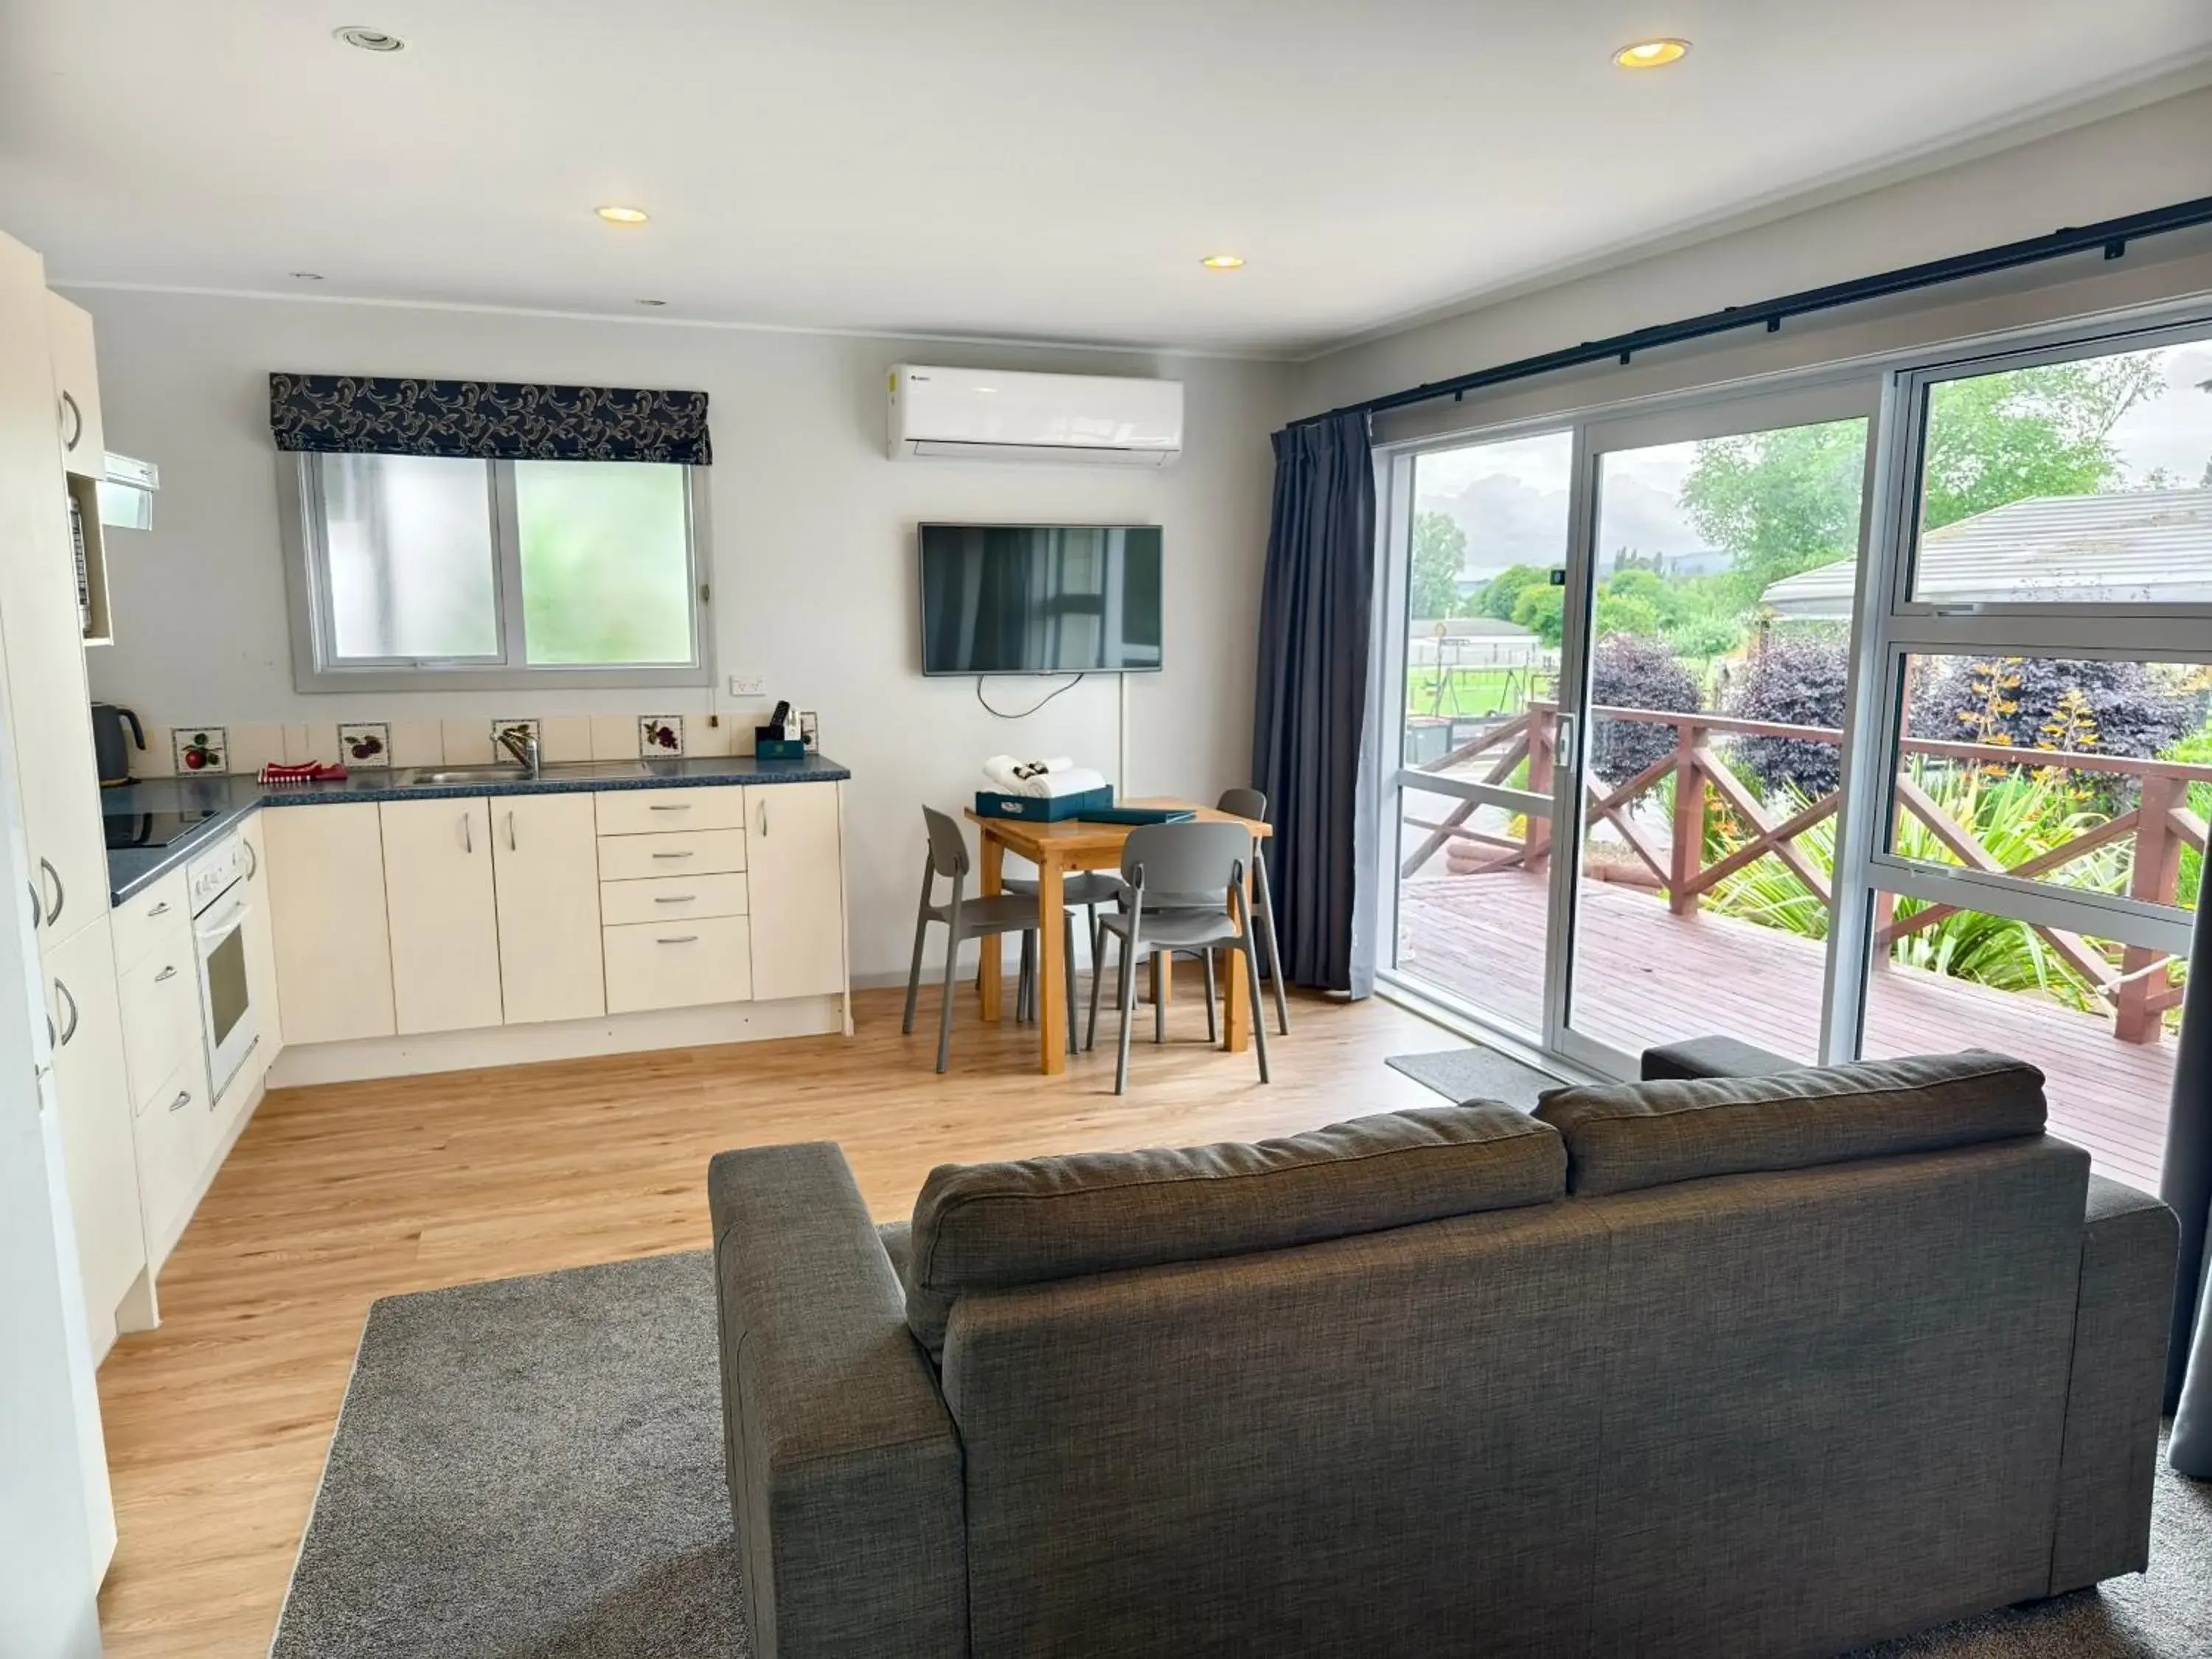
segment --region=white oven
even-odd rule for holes
[[[250,890],[244,879],[253,855],[242,839],[230,835],[187,865],[188,893],[192,912],[211,1102],[220,1100],[258,1039],[246,968],[245,930]]]

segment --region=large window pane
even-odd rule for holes
[[[2207,819],[2212,806],[2212,667],[2190,664],[2047,657],[1995,652],[1916,654],[1905,658],[1904,731],[1887,844],[1889,853],[1920,862],[2012,874],[2050,885],[2193,909],[2197,900]]]
[[[489,466],[482,461],[429,457],[330,453],[319,457],[332,647],[337,660],[492,657],[500,651]]]
[[[2036,927],[2018,920],[1877,893],[1874,970],[1869,975],[1863,1054],[1877,1058],[1980,1047],[2027,1060],[2045,1073],[2052,1132],[2089,1150],[2102,1174],[2156,1191],[2170,1097],[2185,962],[2088,935]],[[2139,954],[2143,962],[2131,977],[2115,983],[2121,964]]]
[[[1819,1055],[1849,652],[1849,585],[1834,609],[1778,619],[1767,597],[1774,585],[1856,557],[1869,422],[1856,418],[1608,453],[1600,456],[1589,711],[1589,742],[1569,998],[1569,1024],[1613,1048],[1628,1052],[1701,1034],[1727,1034],[1809,1062]]]
[[[1559,635],[1559,593],[1550,574],[1566,561],[1571,434],[1559,433],[1425,453],[1413,460],[1414,518],[1408,560],[1401,764],[1409,769],[1400,796],[1399,893],[1395,963],[1445,996],[1530,1034],[1540,1033],[1547,965],[1547,821],[1513,803],[1471,799],[1470,785],[1548,792]],[[1413,774],[1442,781],[1426,788]]]
[[[1929,389],[1918,543],[1913,562],[1913,597],[1933,603],[2212,603],[2212,342],[2199,341],[1937,382]]]
[[[651,464],[525,461],[514,464],[526,659],[533,666],[689,663],[694,656],[685,473],[679,466]]]

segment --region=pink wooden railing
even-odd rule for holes
[[[1674,750],[1619,784],[1586,779],[1588,824],[1610,823],[1642,867],[1626,875],[1662,891],[1675,915],[1693,918],[1702,895],[1759,858],[1773,855],[1826,907],[1832,897],[1827,878],[1796,841],[1839,809],[1840,789],[1778,819],[1711,747],[1715,736],[1765,738],[1841,745],[1841,730],[1689,713],[1599,706],[1591,717],[1673,726]],[[1895,780],[1896,801],[1966,868],[2024,878],[2045,875],[2122,838],[2133,839],[2130,896],[2166,905],[2175,902],[2184,846],[2206,850],[2208,826],[2188,806],[2190,785],[2212,782],[2212,765],[1909,738],[1901,745],[1906,754],[1976,764],[2045,767],[2136,779],[2136,805],[2022,863],[2007,867],[1907,775]],[[2179,1004],[2182,992],[2165,971],[2170,955],[2139,946],[2123,946],[2118,964],[2078,933],[2037,925],[2035,931],[2114,1011],[2116,1036],[2136,1043],[2157,1042],[2165,1012]],[[1536,700],[1526,710],[1416,769],[1439,774],[1481,764],[1481,781],[1503,785],[1526,762],[1526,788],[1547,794],[1554,785],[1558,705]],[[1440,820],[1406,819],[1425,837],[1402,861],[1401,874],[1411,878],[1454,842],[1485,849],[1459,868],[1476,872],[1514,866],[1539,870],[1549,861],[1551,825],[1531,816],[1520,841],[1471,826],[1478,803],[1462,800]],[[1955,913],[1957,906],[1932,903],[1899,921],[1891,896],[1878,896],[1875,966],[1886,966],[1891,943]],[[1705,815],[1714,796],[1753,832],[1715,862],[1705,864]],[[1632,808],[1670,777],[1675,781],[1669,836],[1662,847]],[[1623,878],[1601,865],[1586,869],[1585,875]]]

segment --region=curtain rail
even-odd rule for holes
[[[1627,364],[1636,353],[1762,325],[1772,333],[1790,317],[1806,315],[2102,249],[2106,259],[2120,258],[2131,241],[2212,223],[2212,196],[2157,209],[1809,289],[1583,343],[1395,392],[1288,422],[1293,428],[1357,414],[1370,416],[1612,359]]]

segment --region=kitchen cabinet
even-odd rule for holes
[[[216,1139],[204,1050],[185,1055],[149,1088],[134,1115],[134,1136],[139,1168],[139,1200],[149,1259],[156,1264],[164,1261],[186,1225],[201,1189],[201,1177],[212,1154]]]
[[[268,892],[265,839],[262,815],[257,813],[247,817],[239,833],[249,855],[244,880],[248,891],[245,936],[249,992],[258,1039],[236,1089],[241,1099],[250,1097],[252,1086],[261,1081],[283,1042],[281,1002],[276,979],[272,910]]]
[[[652,834],[600,835],[599,844],[599,873],[602,879],[611,881],[744,872],[746,866],[746,837],[743,830],[731,829]]]
[[[752,997],[763,1000],[843,993],[847,986],[840,789],[835,782],[744,787]]]
[[[67,495],[53,422],[53,372],[48,349],[49,301],[39,258],[20,245],[0,236],[0,650],[3,650],[21,811],[31,874],[40,894],[41,941],[60,942],[107,913],[109,891],[74,568],[67,531]]]
[[[87,927],[49,952],[45,964],[49,1016],[54,1033],[52,1061],[65,1164],[88,1319],[97,1352],[112,1336],[116,1308],[147,1263],[133,1133],[131,1091],[125,1066],[122,1021],[110,930],[103,924]]]
[[[497,1024],[503,1020],[489,803],[480,798],[387,802],[380,806],[396,1030],[408,1036]]]
[[[380,807],[373,803],[342,803],[267,809],[261,812],[279,1004],[288,1044],[392,1036],[397,1029]]]
[[[741,916],[615,926],[604,929],[608,1010],[611,1014],[744,1001],[750,997],[751,970],[747,921]]]
[[[511,1024],[599,1017],[607,1011],[603,963],[594,799],[590,793],[515,796],[493,800],[491,846],[496,907],[498,975],[505,1023]]]
[[[183,1057],[205,1048],[196,951],[189,917],[180,917],[172,939],[143,955],[119,975],[119,999],[123,1027],[123,1048],[134,1103],[142,1108]]]
[[[70,473],[96,480],[106,475],[105,443],[98,380],[93,319],[82,308],[51,292],[46,294],[46,330],[63,465]]]

